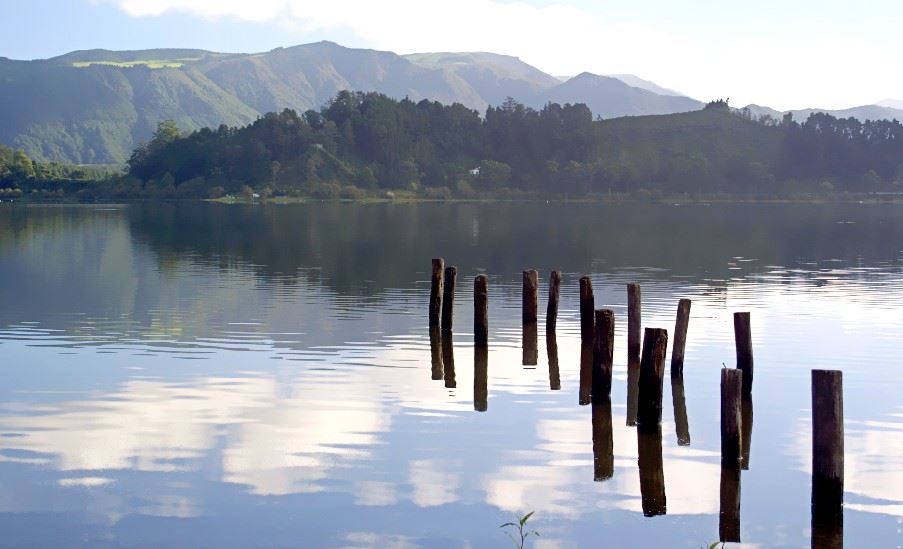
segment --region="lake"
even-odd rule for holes
[[[708,205],[487,203],[239,205],[163,203],[120,206],[0,206],[0,521],[3,546],[416,547],[503,547],[509,543],[499,525],[534,510],[529,526],[541,533],[534,547],[709,547],[726,527],[748,547],[810,547],[811,369],[843,370],[846,470],[842,535],[848,547],[900,547],[903,542],[903,313],[903,205],[717,204]],[[627,282],[642,284],[643,326],[673,330],[678,299],[692,299],[683,383],[672,385],[666,373],[661,439],[644,441],[628,423]],[[720,468],[720,369],[735,365],[732,313],[750,311],[755,362],[752,405],[745,409],[745,467],[735,479]],[[614,379],[610,403],[589,404],[581,383],[578,279],[591,275],[597,305],[615,312]],[[427,315],[432,257],[458,267],[453,346],[431,349]],[[540,270],[540,317],[536,365],[524,365],[520,272],[530,267]],[[481,272],[489,276],[489,353],[475,356],[473,341],[473,280]],[[544,318],[549,272],[562,271],[560,314],[554,345],[547,345]],[[740,493],[740,513],[720,515],[723,490]]]

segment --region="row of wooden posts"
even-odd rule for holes
[[[812,499],[813,511],[823,511],[830,516],[841,508],[844,476],[842,378],[841,371],[812,370],[812,410],[813,442]],[[628,382],[637,381],[636,424],[641,433],[659,431],[661,425],[664,364],[668,339],[667,329],[645,328],[641,339],[641,289],[638,283],[628,283],[627,288],[628,320],[627,340],[628,374],[638,371],[638,376],[628,375]],[[733,316],[737,368],[723,368],[721,372],[721,453],[723,466],[739,468],[742,456],[743,410],[750,410],[753,381],[753,350],[749,312],[735,312]],[[579,282],[581,340],[584,349],[591,348],[591,394],[594,401],[611,398],[615,316],[611,309],[596,309],[591,280],[584,275]],[[430,328],[441,326],[441,332],[450,336],[453,322],[453,306],[457,267],[446,267],[442,258],[433,259],[429,312]],[[478,354],[485,359],[489,338],[488,303],[488,276],[480,273],[474,280],[474,344]],[[681,299],[678,305],[671,361],[671,378],[682,378],[686,342],[691,306],[691,300]],[[531,269],[523,272],[522,322],[526,333],[531,333],[534,341],[538,319],[538,271]],[[547,336],[556,330],[561,280],[561,273],[553,270],[550,275],[546,321]],[[525,342],[525,365],[530,360],[535,364],[535,349],[528,354]]]

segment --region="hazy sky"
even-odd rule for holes
[[[690,0],[521,0],[341,0],[4,0],[0,56],[22,59],[50,57],[79,48],[136,49],[154,47],[192,47],[231,52],[254,52],[326,39],[348,46],[384,49],[398,52],[482,50],[514,55],[554,75],[571,75],[584,71],[601,74],[632,73],[703,100],[729,96],[734,106],[755,102],[781,109],[810,107],[837,108],[871,103],[888,98],[903,98],[903,44],[898,27],[903,20],[903,3],[898,0]]]

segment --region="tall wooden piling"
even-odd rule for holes
[[[648,431],[637,431],[638,443],[638,464],[643,515],[648,517],[666,514],[666,499],[662,451],[662,433],[659,425]]]
[[[667,330],[658,328],[645,328],[640,366],[637,420],[638,426],[643,430],[656,429],[660,427],[662,414],[662,404],[664,369],[664,362],[667,346]]]
[[[549,378],[550,390],[556,391],[561,389],[560,373],[558,355],[558,350],[556,334],[554,331],[546,331],[547,354],[549,370]]]
[[[578,404],[582,406],[590,404],[592,391],[592,374],[593,352],[591,342],[581,344]]]
[[[628,300],[628,364],[632,359],[639,360],[641,349],[641,291],[639,283],[631,283],[627,284]]]
[[[743,371],[742,388],[743,395],[750,395],[753,382],[753,355],[750,320],[750,312],[736,312],[733,317],[734,323],[737,368]]]
[[[476,347],[488,347],[488,277],[484,274],[476,276],[474,284],[474,343]]]
[[[682,374],[678,373],[672,368],[671,373],[672,404],[675,422],[675,428],[678,446],[689,446],[691,442],[688,423],[688,416],[686,407],[684,383]]]
[[[671,367],[672,377],[676,372],[682,375],[683,369],[686,340],[690,315],[691,303],[690,299],[680,299],[677,310],[672,353]]]
[[[832,514],[841,509],[844,485],[844,437],[843,414],[842,371],[834,370],[813,370],[811,375],[812,389],[812,501],[813,511],[822,514]]]
[[[592,385],[592,398],[594,399],[610,397],[612,383],[614,328],[615,321],[613,311],[609,309],[600,309],[595,311],[595,332],[593,346]]]
[[[444,274],[444,288],[441,309],[441,326],[443,334],[452,334],[454,296],[456,284],[457,267],[453,266],[445,267]]]
[[[546,332],[554,332],[557,326],[557,318],[559,303],[561,276],[559,271],[551,271],[550,278],[548,296],[548,301],[546,315]]]
[[[594,481],[603,481],[613,477],[614,469],[612,413],[611,401],[608,397],[594,398],[592,404],[592,421],[594,468]]]
[[[741,454],[741,408],[743,371],[736,369],[722,368],[721,373],[721,456],[723,465],[739,467],[739,462]]]
[[[721,469],[720,488],[719,538],[722,543],[741,543],[740,530],[740,516],[741,470],[734,464],[723,464]]]
[[[440,258],[433,258],[432,264],[431,287],[429,309],[429,326],[440,326],[441,305],[443,292],[444,259]]]
[[[594,299],[591,279],[586,276],[580,278],[579,284],[580,286],[580,295],[579,299],[580,307],[581,331],[581,341],[585,344],[592,344],[594,333]]]
[[[474,351],[474,407],[475,411],[484,412],[488,409],[488,347],[475,346]]]
[[[536,324],[538,320],[538,272],[533,269],[523,271],[522,316],[522,320],[523,324]]]

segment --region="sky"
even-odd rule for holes
[[[0,56],[16,59],[48,58],[78,49],[140,49],[158,47],[199,48],[225,52],[257,52],[327,39],[349,47],[371,48],[404,53],[431,51],[485,51],[514,55],[550,74],[564,77],[586,71],[598,74],[631,73],[699,99],[729,98],[734,107],[754,103],[780,109],[816,107],[834,109],[903,98],[903,46],[898,27],[903,18],[903,3],[898,0],[630,0],[435,0],[252,0],[4,0]]]

